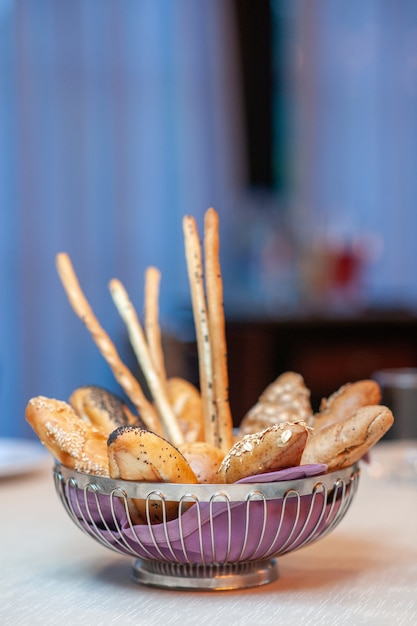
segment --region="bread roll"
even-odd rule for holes
[[[109,476],[107,453],[107,436],[79,417],[68,403],[41,396],[30,399],[26,409],[26,419],[37,434],[40,440],[58,461],[70,468],[80,472],[103,476]]]
[[[177,417],[185,442],[203,441],[204,437],[204,419],[203,406],[201,396],[197,388],[191,382],[179,377],[172,377],[167,380],[167,389],[168,397],[175,415]]]
[[[216,447],[208,443],[200,441],[183,443],[179,448],[180,451],[188,462],[191,468],[195,474],[199,483],[216,483],[218,479],[217,473],[225,455],[223,451]]]
[[[392,412],[387,407],[380,405],[360,407],[346,419],[331,424],[314,432],[307,443],[301,459],[301,464],[320,463],[327,464],[329,472],[334,471],[348,467],[362,458],[367,451],[387,432],[392,425],[394,420]]]
[[[320,410],[314,417],[314,427],[315,431],[336,422],[344,420],[352,414],[358,409],[363,406],[378,405],[381,400],[381,391],[377,382],[370,379],[359,380],[359,381],[346,383],[326,399],[323,399],[320,406]]]
[[[74,390],[69,399],[70,404],[78,415],[103,433],[107,437],[114,430],[120,426],[125,425],[135,425],[145,428],[144,424],[140,418],[132,413],[122,399],[114,394],[98,386],[87,385],[78,388]]]
[[[246,435],[236,442],[224,459],[219,469],[216,482],[233,483],[246,477],[296,466],[300,464],[300,460],[309,434],[309,429],[304,421],[298,422],[288,422],[276,424],[256,433]]]
[[[186,459],[170,442],[152,432],[133,426],[122,426],[115,430],[109,437],[107,443],[110,475],[112,478],[144,482],[161,482],[192,484],[196,484],[198,480]],[[148,501],[141,499],[131,499],[140,517],[144,520],[149,520],[152,524],[161,523],[164,519],[169,520],[175,518],[178,514],[178,503],[166,501],[156,498],[152,498]]]
[[[258,402],[252,407],[244,417],[240,425],[239,430],[240,435],[255,433],[277,423],[284,422],[291,422],[301,420],[308,422],[312,419],[312,410],[310,400],[310,391],[306,386],[303,378],[300,374],[290,371],[282,374],[272,383],[266,388],[259,398]]]
[[[150,431],[134,426],[121,426],[111,433],[107,442],[110,474],[112,478],[120,478],[128,480],[151,482],[168,482],[190,484],[197,483],[197,480],[189,465],[181,453],[169,441]]]

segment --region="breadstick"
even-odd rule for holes
[[[126,325],[130,340],[132,346],[147,382],[151,393],[159,412],[160,417],[168,437],[173,445],[177,446],[183,443],[184,439],[175,415],[169,402],[167,393],[154,367],[148,348],[143,330],[135,310],[126,290],[120,281],[116,279],[112,279],[109,284],[110,291],[114,302],[119,313]]]
[[[204,421],[205,441],[210,444],[219,447],[219,440],[213,394],[213,382],[208,322],[204,289],[201,246],[195,220],[192,216],[184,216],[183,221],[183,227],[187,268],[190,287],[192,305],[196,334],[199,363],[200,392],[203,400]]]
[[[219,441],[219,446],[226,454],[234,444],[233,436],[233,424],[228,395],[229,391],[227,360],[227,352],[223,298],[223,289],[219,255],[219,220],[217,212],[213,208],[209,208],[205,215],[204,247],[205,257],[205,273],[208,320],[213,378],[213,394],[215,406]]]
[[[159,309],[158,305],[159,287],[161,276],[160,271],[155,267],[147,267],[145,274],[145,291],[144,314],[144,324],[147,343],[154,368],[156,371],[162,384],[166,385],[166,373],[161,338],[161,331],[159,321]]]
[[[56,262],[58,273],[72,308],[85,325],[103,356],[109,365],[116,379],[132,402],[137,408],[143,421],[149,429],[158,434],[163,434],[163,430],[153,406],[146,398],[137,380],[120,358],[115,346],[105,331],[101,326],[83,292],[80,286],[69,256],[65,253],[59,253],[56,258]]]

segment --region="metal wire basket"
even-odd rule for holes
[[[357,490],[360,472],[358,464],[338,472],[294,480],[224,485],[139,483],[82,474],[57,464],[54,469],[55,486],[66,511],[78,527],[101,544],[114,551],[134,557],[132,576],[135,581],[156,587],[186,589],[231,589],[257,586],[271,582],[278,577],[277,557],[316,541],[332,530],[344,517]],[[145,517],[139,524],[132,514],[132,498],[142,503]],[[156,524],[151,511],[158,509],[160,522]]]

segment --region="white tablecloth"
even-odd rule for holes
[[[280,579],[266,586],[237,591],[186,591],[162,590],[136,584],[130,578],[132,559],[109,551],[82,533],[68,517],[55,492],[52,476],[52,461],[48,459],[44,467],[29,476],[0,479],[1,578],[0,595],[0,625],[11,626],[31,624],[47,625],[174,624],[214,624],[359,625],[417,625],[417,479],[386,478],[382,470],[398,465],[398,444],[385,443],[376,445],[370,466],[363,464],[359,490],[346,516],[333,532],[318,542],[279,559]]]

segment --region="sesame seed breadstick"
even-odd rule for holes
[[[159,288],[161,277],[160,271],[155,267],[150,266],[145,270],[145,288],[144,311],[144,326],[147,343],[154,368],[156,371],[162,384],[165,385],[167,379],[161,337],[161,330],[159,322],[159,309],[158,305],[159,293]]]
[[[57,270],[73,310],[85,325],[103,356],[109,365],[116,379],[132,402],[137,408],[147,428],[158,434],[162,434],[163,430],[154,407],[146,398],[137,380],[120,358],[115,346],[106,332],[101,326],[83,292],[80,286],[69,256],[65,253],[59,253],[56,258]]]
[[[205,255],[205,271],[207,306],[209,331],[213,377],[213,394],[217,418],[219,442],[219,446],[225,453],[229,451],[233,444],[233,424],[228,395],[229,389],[227,362],[227,353],[225,323],[223,303],[223,289],[219,255],[219,220],[217,212],[213,208],[209,208],[205,215],[204,249]]]
[[[210,341],[205,296],[204,292],[202,258],[201,247],[195,220],[192,216],[184,216],[183,221],[183,228],[188,276],[189,280],[193,313],[196,332],[197,346],[199,361],[200,390],[203,402],[205,441],[210,444],[219,447],[219,441],[215,408],[213,398],[213,384]]]
[[[127,292],[121,282],[116,279],[112,279],[109,284],[110,291],[114,302],[119,313],[126,325],[130,340],[132,346],[147,382],[151,393],[159,412],[161,420],[167,435],[175,447],[180,445],[184,440],[181,430],[171,406],[164,386],[153,364],[142,327],[132,303]]]

